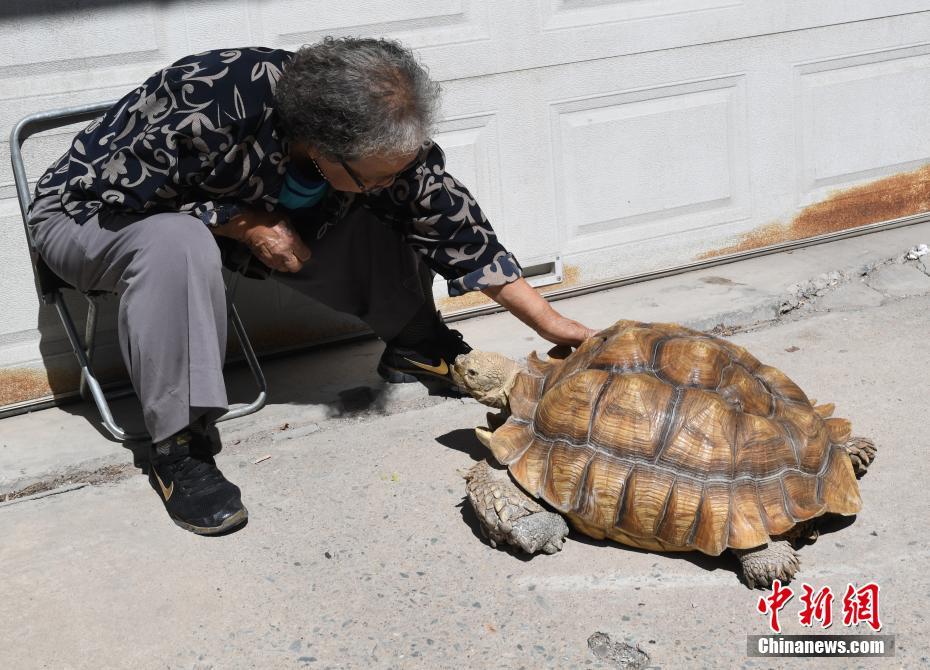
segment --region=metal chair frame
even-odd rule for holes
[[[88,303],[84,342],[82,343],[73,320],[61,293],[62,288],[78,290],[53,273],[39,255],[28,222],[28,211],[32,201],[22,154],[22,146],[28,138],[40,132],[80,122],[88,122],[102,115],[115,101],[50,110],[26,116],[15,125],[10,137],[10,151],[16,190],[31,258],[35,284],[39,298],[46,304],[55,306],[81,370],[80,395],[87,400],[88,392],[96,404],[104,426],[118,441],[141,441],[151,439],[146,433],[128,433],[115,422],[107,398],[92,369],[98,318],[98,301],[104,292],[82,292]],[[267,384],[253,348],[233,302],[239,275],[234,272],[227,287],[227,312],[241,346],[244,356],[259,389],[257,397],[250,403],[231,408],[216,421],[226,421],[256,412],[265,405],[267,398]]]

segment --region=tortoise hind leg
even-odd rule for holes
[[[741,564],[743,577],[750,588],[768,588],[775,578],[784,583],[789,582],[800,569],[800,561],[797,553],[790,542],[786,540],[770,540],[769,544],[746,550],[730,549],[738,558]]]
[[[467,498],[479,521],[483,533],[495,548],[498,543],[505,542],[518,547],[527,553],[534,554],[540,551],[549,554],[559,551],[569,531],[565,520],[558,514],[548,511],[527,495],[513,483],[506,470],[492,468],[487,461],[481,461],[464,474],[467,482]]]
[[[877,449],[872,441],[863,437],[852,437],[843,445],[850,457],[856,477],[860,478],[864,475],[874,459],[876,455]]]

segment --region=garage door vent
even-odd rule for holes
[[[523,270],[525,278],[530,285],[537,288],[560,283],[563,281],[563,266],[561,256],[556,256],[552,261],[535,264],[524,268]]]

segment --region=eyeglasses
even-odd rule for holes
[[[344,161],[340,159],[339,163],[342,168],[351,178],[362,193],[367,193],[375,189],[369,189],[353,169]]]
[[[399,175],[424,162],[429,150],[429,145],[423,145],[418,152],[417,156],[409,163],[388,178],[382,180],[383,184],[379,183],[371,187],[367,186],[359,175],[343,160],[339,160],[340,165],[353,181],[362,193],[367,194],[391,184]]]

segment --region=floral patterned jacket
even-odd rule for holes
[[[138,213],[168,211],[188,212],[210,226],[222,225],[244,205],[275,209],[289,160],[287,139],[279,130],[273,103],[275,86],[293,53],[264,47],[210,51],[186,57],[150,77],[75,137],[69,150],[38,180],[36,198],[59,194],[63,210],[81,225],[103,208]],[[467,189],[444,169],[444,154],[437,144],[426,146],[425,160],[401,174],[391,187],[364,196],[330,189],[323,203],[324,222],[316,234],[320,237],[358,203],[398,230],[433,269],[447,279],[450,296],[510,282],[522,276],[518,261],[500,244],[485,215]]]

